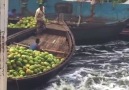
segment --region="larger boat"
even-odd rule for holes
[[[84,44],[98,42],[104,42],[113,39],[122,31],[125,26],[126,28],[127,21],[128,23],[129,13],[128,4],[123,4],[103,3],[97,3],[95,6],[93,13],[92,14],[91,7],[91,6],[90,2],[84,2],[84,0],[82,0],[79,2],[78,2],[79,0],[65,0],[61,1],[55,0],[51,2],[46,2],[46,11],[47,15],[46,16],[51,19],[55,19],[58,15],[58,13],[64,13],[64,19],[70,28],[70,29],[74,35],[76,44]],[[93,14],[93,17],[92,15]]]
[[[98,42],[103,42],[108,41],[115,38],[122,30],[125,27],[129,17],[129,11],[128,4],[118,3],[105,2],[98,3],[96,4],[94,9],[92,13],[90,2],[85,2],[91,0],[46,0],[46,3],[44,4],[46,9],[46,17],[51,20],[56,20],[60,12],[64,14],[64,19],[67,24],[74,35],[76,44],[82,44]],[[35,0],[29,0],[28,3],[28,10],[29,10],[34,13],[37,8],[37,3],[36,5]],[[13,6],[14,1],[10,1],[10,10]],[[20,6],[17,6],[18,9],[20,9]],[[17,3],[19,2],[18,0]],[[33,7],[32,5],[33,2]],[[108,0],[110,1],[112,0]],[[92,15],[92,19],[91,17]]]

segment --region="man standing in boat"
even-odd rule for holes
[[[37,28],[36,34],[39,36],[41,34],[42,30],[46,28],[45,23],[45,7],[41,4],[40,4],[38,9],[36,10],[35,17]]]

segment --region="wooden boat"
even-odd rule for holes
[[[65,59],[61,64],[54,68],[46,72],[39,74],[28,77],[27,77],[20,79],[8,79],[8,89],[11,90],[13,86],[13,90],[17,89],[17,85],[19,89],[17,90],[24,90],[20,88],[27,87],[32,87],[38,85],[39,85],[48,81],[49,80],[63,69],[68,63],[74,52],[75,46],[75,44],[73,36],[71,32],[67,26],[63,21],[63,24],[56,24],[52,23],[47,25],[47,29],[43,31],[43,33],[40,38],[41,42],[41,48],[45,51],[49,52],[59,57],[65,58]],[[7,43],[10,44],[14,42],[19,44],[22,45],[29,45],[33,43],[36,37],[34,36],[32,36],[34,32],[35,29],[29,31],[29,30],[19,32],[14,35],[8,37],[8,39]],[[30,90],[29,88],[28,90]]]

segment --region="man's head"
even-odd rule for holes
[[[37,38],[35,42],[38,44],[40,43],[40,39]]]
[[[39,7],[42,12],[43,10],[43,5],[40,4]]]
[[[16,9],[12,9],[12,13],[16,13]]]

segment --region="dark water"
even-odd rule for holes
[[[78,46],[77,45],[75,54],[72,59],[68,66],[63,70],[57,76],[50,80],[48,84],[39,88],[33,89],[34,90],[129,90],[129,42],[123,41],[113,41],[111,42],[110,42],[103,44],[80,46]]]

